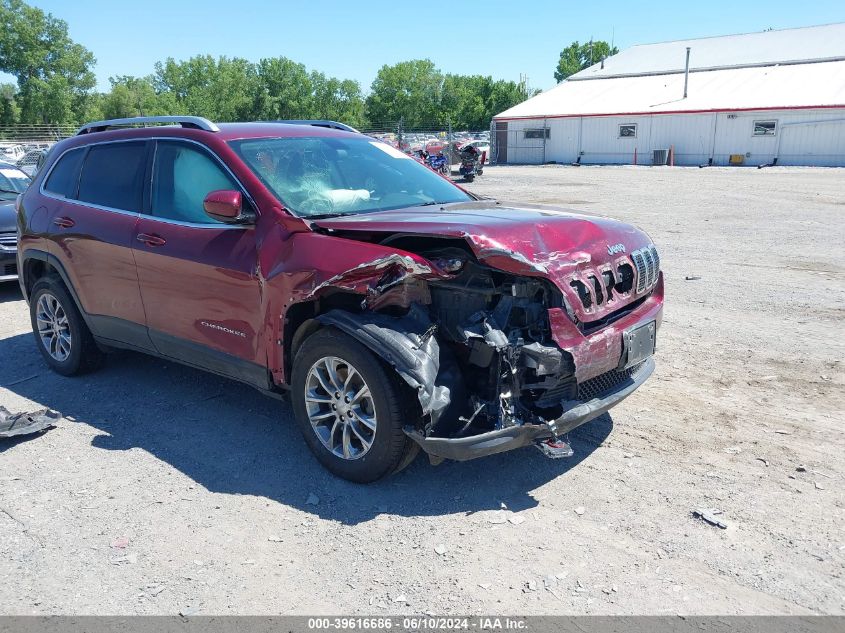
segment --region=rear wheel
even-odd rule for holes
[[[306,340],[295,357],[292,380],[292,399],[297,422],[309,447],[322,465],[337,476],[359,483],[369,483],[399,470],[411,462],[419,447],[403,433],[403,426],[413,421],[414,412],[404,405],[402,388],[393,372],[389,373],[369,350],[347,335],[330,327],[317,332]]]
[[[48,365],[59,374],[70,376],[90,371],[97,368],[102,364],[103,354],[96,344],[75,303],[59,278],[54,276],[49,276],[38,280],[33,287],[30,299],[31,324],[38,348]]]

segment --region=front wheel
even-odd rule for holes
[[[403,425],[413,422],[415,413],[407,406],[407,397],[393,372],[389,373],[369,350],[346,334],[332,328],[320,330],[308,338],[299,350],[294,361],[292,381],[292,398],[296,420],[309,447],[320,463],[336,476],[359,483],[372,482],[399,470],[410,463],[419,447],[403,433]]]
[[[473,182],[474,180],[474,175],[472,174],[466,174],[464,177],[465,181],[469,183]]]

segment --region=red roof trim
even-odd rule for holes
[[[733,108],[665,111],[623,112],[604,114],[600,113],[553,115],[541,116],[537,115],[525,116],[493,117],[494,121],[538,120],[560,118],[599,117],[626,116],[639,116],[685,114],[716,113],[745,112],[782,110],[827,109],[845,109],[845,104],[835,105],[797,106],[784,106],[741,108]]]

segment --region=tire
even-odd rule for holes
[[[291,388],[295,417],[307,444],[319,462],[336,476],[358,483],[370,483],[400,470],[412,462],[420,447],[405,435],[402,427],[420,415],[408,406],[409,399],[397,376],[383,365],[368,349],[349,336],[333,328],[319,330],[304,341],[294,360]],[[344,397],[343,387],[337,391],[342,397],[334,399],[325,386],[334,388],[334,383],[325,384],[320,378],[330,381],[329,367],[336,369],[337,382],[350,383]],[[349,395],[362,391],[362,385],[368,389],[369,395],[347,405]],[[369,420],[374,430],[364,424],[362,420]],[[306,402],[306,389],[312,399]],[[344,440],[350,438],[348,447]]]
[[[34,284],[30,298],[30,314],[33,333],[38,348],[47,363],[53,371],[65,376],[72,376],[95,370],[102,365],[104,355],[95,342],[75,303],[59,277],[48,276],[40,279]]]
[[[466,176],[465,174],[464,180],[469,183],[473,182],[474,180],[474,175],[468,174]]]

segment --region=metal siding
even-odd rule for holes
[[[651,149],[667,149],[674,145],[674,165],[701,165],[707,162],[712,142],[712,116],[708,114],[701,115],[669,115],[652,117]]]
[[[827,117],[805,116],[800,117],[801,123],[813,121],[811,125],[785,126],[779,131],[781,135],[778,161],[778,165],[800,165],[845,166],[845,109],[837,117],[832,115]],[[785,122],[797,123],[799,118]]]
[[[578,145],[580,118],[551,119],[547,122],[550,132],[550,137],[546,143],[546,161],[568,164],[576,161],[578,152]]]
[[[545,160],[566,163],[574,162],[578,153],[579,123],[582,127],[581,135],[582,164],[631,164],[636,146],[639,165],[651,165],[652,150],[675,147],[675,165],[706,165],[712,153],[714,165],[727,165],[731,154],[751,155],[745,158],[745,165],[771,164],[780,143],[778,165],[845,166],[845,108],[825,110],[792,110],[728,113],[713,113],[625,116],[579,117],[549,119],[545,122],[551,130],[545,151]],[[542,139],[526,140],[522,137],[525,128],[542,128],[543,119],[509,121],[510,128],[520,130],[513,144],[514,135],[509,135],[509,158],[512,163],[540,163],[543,159]],[[775,137],[754,137],[753,122],[757,120],[776,120],[778,125]],[[637,123],[636,139],[618,137],[618,126],[625,123]],[[818,121],[810,125],[791,125]]]

